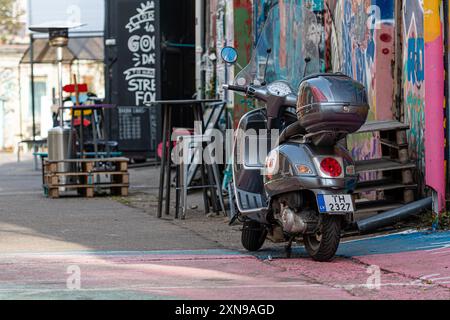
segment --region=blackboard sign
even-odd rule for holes
[[[107,90],[110,102],[119,106],[118,110],[112,120],[112,134],[119,143],[119,150],[126,152],[155,152],[159,141],[160,112],[156,106],[148,108],[153,101],[160,100],[160,55],[160,25],[159,21],[160,9],[158,0],[113,0],[108,2],[107,15],[106,46],[106,62],[109,67],[109,86]]]
[[[119,1],[119,25],[121,28],[118,40],[118,63],[123,83],[126,84],[128,94],[120,99],[122,104],[137,106],[144,106],[157,99],[157,87],[159,68],[158,64],[159,48],[159,42],[158,1]]]

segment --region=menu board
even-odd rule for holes
[[[159,18],[160,4],[158,0],[117,0],[108,2],[109,27],[106,38],[109,63],[114,61],[110,76],[110,90],[111,102],[119,106],[117,114],[116,139],[119,140],[120,150],[129,149],[136,151],[146,147],[155,152],[157,146],[159,130],[158,129],[160,115],[159,106],[151,106],[152,102],[160,99],[160,27]]]
[[[157,44],[159,47],[159,24],[157,20],[157,1],[130,1],[136,4],[135,11],[130,14],[126,15],[128,18],[125,25],[124,36],[127,37],[126,46],[121,46],[121,51],[119,57],[120,64],[123,69],[123,81],[127,84],[127,88],[129,93],[129,105],[140,106],[147,106],[156,100],[157,92]],[[127,10],[130,6],[127,2]]]

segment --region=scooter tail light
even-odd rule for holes
[[[324,158],[321,162],[320,165],[322,172],[331,177],[334,178],[340,177],[342,175],[343,171],[342,167],[338,160],[334,159],[336,158],[326,157],[328,158]]]

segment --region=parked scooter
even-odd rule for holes
[[[250,64],[238,74],[233,84],[223,88],[254,98],[265,106],[247,113],[240,120],[234,144],[233,175],[235,196],[240,219],[244,222],[242,234],[242,244],[248,251],[258,251],[267,239],[277,243],[288,243],[286,248],[289,256],[293,242],[302,238],[308,254],[316,261],[330,261],[335,255],[341,239],[341,230],[353,222],[355,207],[352,195],[357,183],[355,164],[349,152],[338,143],[349,134],[358,131],[367,119],[369,108],[366,91],[363,85],[342,74],[320,73],[318,46],[308,42],[309,34],[294,28],[308,25],[315,16],[303,7],[297,5],[290,8],[288,16],[277,6],[271,10]],[[222,52],[222,59],[229,64],[235,64],[238,58],[237,51],[231,47],[226,47]],[[272,130],[281,132],[275,144],[262,159],[255,159],[266,144],[272,142],[275,135]],[[286,29],[284,45],[280,46],[280,37],[273,32],[282,28]],[[296,19],[296,23],[290,24],[286,16]],[[280,25],[283,17],[286,25]]]

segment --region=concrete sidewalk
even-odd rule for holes
[[[223,216],[205,216],[201,207],[201,196],[192,195],[191,203],[201,209],[190,210],[186,221],[174,221],[171,216],[161,220],[156,218],[158,168],[131,169],[132,190],[130,198],[97,198],[93,199],[67,198],[52,200],[44,197],[41,189],[41,173],[33,171],[33,163],[28,160],[18,165],[13,155],[0,154],[0,299],[267,299],[450,299],[450,252],[450,233],[436,233],[432,234],[412,232],[395,235],[387,235],[343,243],[336,259],[330,263],[317,263],[308,258],[301,247],[295,247],[293,259],[286,259],[281,247],[269,243],[255,256],[241,250],[239,226],[229,228]],[[374,274],[380,282],[376,288],[366,286]],[[75,289],[70,286],[79,283]]]
[[[88,200],[81,198],[67,198],[52,200],[44,197],[41,185],[41,173],[34,171],[32,163],[28,161],[17,164],[11,155],[0,154],[0,252],[31,252],[77,250],[127,250],[178,249],[215,248],[216,244],[170,223],[156,219],[139,210],[134,209],[107,198],[97,198]]]

